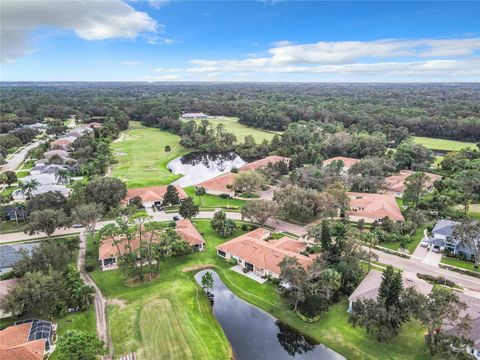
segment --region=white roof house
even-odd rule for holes
[[[32,197],[44,193],[57,191],[61,193],[67,198],[70,192],[72,190],[62,185],[40,185],[36,190],[32,191]],[[14,200],[18,201],[22,200],[25,200],[26,198],[21,189],[16,189],[12,194],[13,201]]]
[[[55,174],[42,174],[44,173],[37,175],[31,175],[27,176],[20,180],[24,183],[30,182],[32,181],[36,181],[41,185],[50,185],[57,184],[57,180],[56,179]]]

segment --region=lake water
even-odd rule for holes
[[[183,187],[191,186],[210,179],[222,174],[228,172],[233,168],[238,168],[245,164],[245,161],[239,156],[233,152],[223,153],[194,152],[175,159],[174,159],[168,163],[167,168],[174,174],[182,174],[184,176],[173,183]]]
[[[208,271],[212,273],[214,280],[214,288],[210,291],[213,295],[213,310],[216,317],[228,339],[235,353],[235,360],[280,360],[284,359],[319,360],[340,360],[345,358],[323,345],[314,343],[299,333],[293,330],[267,313],[241,299],[230,291],[213,270],[202,270],[195,275],[196,281],[201,285],[201,277]]]

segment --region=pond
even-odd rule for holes
[[[214,313],[229,341],[234,351],[236,360],[270,360],[294,359],[309,360],[339,360],[345,358],[323,345],[314,343],[301,334],[293,330],[264,311],[246,302],[238,297],[229,290],[219,277],[217,273],[211,270],[203,270],[194,275],[196,280],[201,286],[201,278],[207,271],[211,272],[214,280],[214,286],[211,291]]]
[[[233,152],[221,153],[193,152],[178,158],[174,159],[168,163],[167,168],[174,174],[182,174],[184,176],[173,183],[183,187],[185,187],[197,184],[215,177],[221,174],[228,172],[233,168],[238,168],[245,164],[245,161],[239,156]]]

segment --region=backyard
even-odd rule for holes
[[[230,264],[216,256],[215,246],[227,240],[218,237],[210,228],[209,221],[197,220],[194,222],[207,241],[205,252],[170,259],[161,265],[158,277],[150,282],[135,286],[127,286],[118,270],[102,272],[97,269],[90,273],[98,285],[109,299],[108,313],[109,329],[113,342],[116,356],[135,351],[139,359],[145,358],[208,359],[227,359],[231,357],[231,348],[221,328],[213,316],[208,300],[193,278],[194,272],[187,272],[206,266],[212,266],[226,284],[236,295],[261,308],[291,326],[351,359],[375,359],[379,358],[400,359],[430,359],[423,338],[423,329],[416,323],[409,323],[397,338],[380,346],[378,342],[360,329],[353,329],[347,322],[347,302],[343,301],[331,307],[319,322],[312,324],[305,323],[291,310],[272,284],[268,283],[262,285],[229,269]],[[96,257],[95,246],[90,241],[88,255]],[[239,236],[243,232],[238,228],[232,237]]]
[[[145,127],[137,122],[130,122],[130,128],[122,134],[120,138],[111,145],[113,152],[118,163],[112,166],[112,176],[117,177],[125,181],[129,188],[162,185],[168,184],[181,177],[171,173],[167,168],[168,162],[177,157],[184,155],[187,151],[179,143],[180,137],[171,133],[154,128]],[[166,144],[171,147],[171,151],[166,153],[165,149]]]

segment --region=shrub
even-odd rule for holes
[[[243,224],[241,227],[242,230],[244,231],[248,231],[249,230],[249,226],[247,224]]]
[[[449,280],[442,276],[433,276],[433,275],[417,273],[417,277],[426,281],[441,285],[445,285],[451,287],[455,287],[457,286],[455,282]]]
[[[250,231],[252,231],[258,229],[258,226],[256,225],[250,225]]]
[[[233,258],[231,258],[227,261],[233,266],[237,265],[238,262],[237,259]]]
[[[233,173],[238,173],[238,168],[234,167],[231,168],[233,169],[229,170]]]
[[[87,259],[85,263],[85,269],[87,272],[91,272],[95,270],[96,264],[94,260],[92,259]]]
[[[219,195],[219,197],[223,198],[227,199],[225,198],[230,198],[230,195],[225,193],[223,193]]]
[[[439,267],[445,269],[453,271],[460,273],[478,278],[480,278],[480,273],[472,271],[465,269],[463,269],[456,267],[443,264],[439,264]]]

